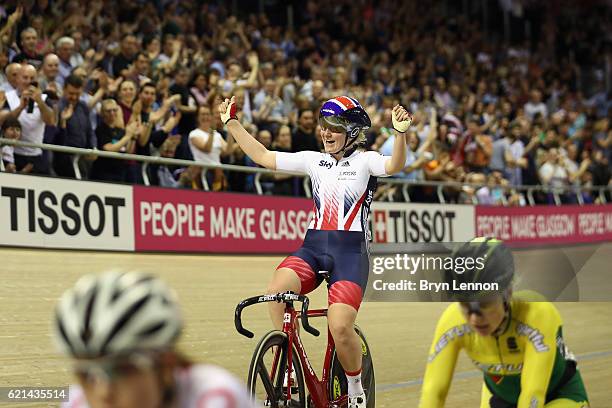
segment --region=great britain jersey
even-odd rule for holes
[[[356,151],[338,161],[330,154],[311,151],[305,151],[294,153],[276,152],[276,169],[299,172],[308,174],[311,180],[314,205],[314,216],[310,224],[309,229],[321,230],[360,231],[367,233],[370,208],[376,187],[376,177],[387,176],[385,169],[385,163],[390,157],[371,151]]]

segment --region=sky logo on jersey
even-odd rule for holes
[[[319,166],[321,167],[325,167],[329,169],[331,169],[333,165],[333,163],[325,161],[326,160],[322,160],[319,162]]]

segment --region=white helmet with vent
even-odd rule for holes
[[[54,325],[54,337],[62,352],[75,358],[93,358],[135,351],[168,349],[174,345],[183,328],[183,321],[175,294],[165,283],[151,275],[137,272],[122,273],[113,271],[97,275],[88,275],[81,278],[74,287],[66,291],[57,304]]]

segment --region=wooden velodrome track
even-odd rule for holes
[[[246,297],[262,293],[273,270],[282,257],[139,254],[14,249],[0,248],[0,263],[2,270],[0,295],[0,386],[65,386],[72,380],[66,360],[57,356],[50,340],[50,323],[54,304],[59,295],[84,272],[98,272],[114,268],[152,272],[162,277],[174,287],[179,294],[188,326],[179,347],[194,360],[222,365],[244,380],[256,341],[238,335],[233,326],[233,313],[236,303]],[[445,305],[433,303],[364,303],[357,321],[366,332],[373,354],[378,386],[377,407],[416,407],[428,349],[437,319]],[[610,303],[562,303],[558,305],[565,322],[564,333],[568,344],[577,357],[593,407],[612,407],[612,308]],[[455,373],[455,378],[447,403],[448,407],[477,407],[479,401],[481,378],[463,355]],[[265,306],[251,308],[244,313],[245,326],[255,331],[257,338],[270,328]],[[319,374],[324,339],[304,334],[304,343]],[[311,296],[313,307],[326,305],[325,290],[321,288]],[[599,248],[608,262],[602,262],[600,267],[610,271],[609,261],[612,257],[612,243]],[[0,404],[0,406],[39,407],[45,404]],[[315,326],[321,327],[323,321],[316,322]]]

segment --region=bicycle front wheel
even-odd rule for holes
[[[356,324],[354,329],[360,338],[362,349],[362,373],[361,377],[367,403],[367,408],[375,408],[375,397],[376,386],[374,370],[370,349],[364,334]],[[330,369],[329,387],[328,391],[331,400],[337,400],[343,395],[348,395],[348,388],[346,376],[343,368],[334,349]]]
[[[285,407],[306,408],[306,393],[301,363],[294,347],[292,351],[292,374],[288,375],[287,371],[288,367],[287,358],[289,347],[287,335],[281,331],[276,330],[268,333],[261,339],[254,353],[250,366],[247,386],[252,396],[257,403],[261,403],[265,406],[276,407]],[[292,397],[288,399],[289,389]]]

